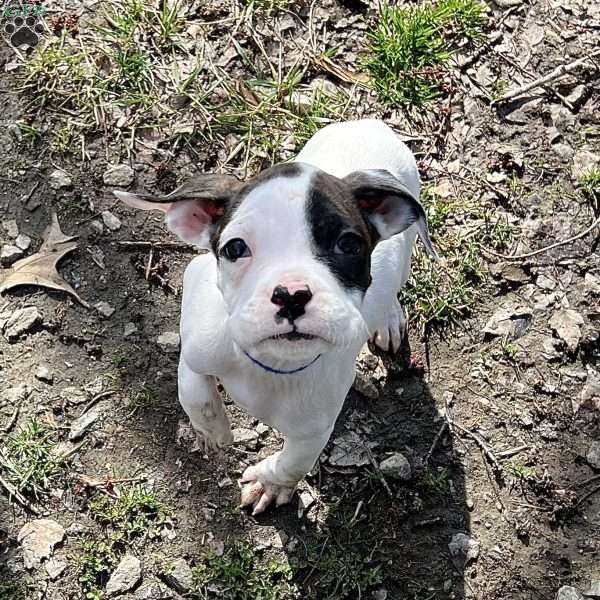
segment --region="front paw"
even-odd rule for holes
[[[379,324],[376,329],[372,339],[377,346],[384,351],[395,353],[399,350],[402,340],[406,333],[406,319],[402,307],[396,297],[385,312]]]
[[[252,515],[256,515],[266,510],[275,500],[275,505],[278,506],[289,503],[297,486],[286,486],[269,481],[267,477],[261,472],[261,462],[257,465],[248,467],[244,472],[240,481],[242,485],[240,508],[252,507]]]
[[[228,445],[232,444],[233,440],[233,435],[229,423],[221,424],[212,424],[211,429],[192,424],[196,438],[194,445],[192,447],[192,451],[200,451],[206,454],[212,451],[216,451]]]

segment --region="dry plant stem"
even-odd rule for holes
[[[175,242],[132,241],[119,241],[118,243],[119,247],[136,249],[141,248],[151,248],[179,250],[185,252],[197,252],[196,248],[188,244]]]
[[[548,74],[517,89],[507,93],[494,103],[495,104],[509,100],[521,95],[531,90],[545,85],[569,73],[589,60],[594,58],[600,55],[600,49],[589,54],[570,63],[561,65]]]
[[[520,260],[535,256],[561,246],[567,245],[584,237],[600,224],[600,216],[585,230],[582,232],[565,240],[560,241],[540,249],[528,253],[517,255],[506,255],[500,254],[486,248],[482,248],[484,252],[496,257],[507,260]]]
[[[390,498],[393,498],[393,494],[384,476],[376,462],[371,451],[369,447],[365,443],[365,449],[372,466],[378,478],[382,484]]]
[[[0,485],[7,491],[9,495],[9,500],[11,496],[24,508],[28,511],[32,513],[36,516],[40,514],[38,510],[30,503],[27,500],[14,486],[0,476]]]
[[[430,460],[438,445],[441,438],[445,431],[448,426],[448,421],[444,420],[434,439],[428,452],[424,460],[424,468],[427,468]]]

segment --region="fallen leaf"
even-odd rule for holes
[[[364,73],[359,73],[351,71],[335,63],[330,59],[326,57],[313,57],[313,62],[319,67],[343,81],[349,83],[354,83],[365,86],[369,83],[369,77]]]
[[[76,236],[67,236],[61,231],[56,214],[52,213],[52,222],[45,232],[45,239],[39,251],[31,256],[22,259],[14,263],[5,276],[0,279],[0,292],[24,285],[33,285],[67,292],[79,301],[84,307],[89,308],[88,304],[82,300],[73,288],[61,277],[56,268],[57,263],[66,255],[77,248]]]

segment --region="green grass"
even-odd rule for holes
[[[20,430],[9,436],[0,452],[2,456],[1,467],[7,479],[19,492],[36,500],[42,499],[63,473],[66,465],[64,459],[56,454],[55,450],[58,443],[54,432],[35,418],[27,422]]]
[[[450,475],[448,469],[444,467],[439,467],[436,469],[432,468],[428,468],[422,476],[422,483],[425,489],[428,493],[439,494],[445,494],[450,490],[449,485]]]
[[[600,168],[594,167],[579,179],[578,186],[583,194],[592,204],[592,206],[596,212],[600,212]]]
[[[89,510],[93,517],[102,524],[111,526],[114,531],[128,539],[139,537],[153,538],[159,536],[161,527],[172,522],[172,513],[157,497],[154,491],[147,489],[143,484],[133,485],[125,485],[117,487],[115,491],[116,497],[99,493],[89,501]]]
[[[300,597],[298,590],[292,582],[292,570],[287,563],[263,556],[245,542],[237,542],[220,557],[213,554],[206,555],[201,563],[193,568],[194,590],[190,597],[203,599],[211,597],[222,597],[231,600],[289,600]]]
[[[364,65],[371,77],[373,85],[381,100],[389,105],[420,105],[435,98],[443,92],[448,63],[459,42],[464,39],[474,40],[480,37],[484,5],[478,0],[439,0],[438,2],[417,3],[406,6],[392,6],[384,4],[377,27],[368,35],[367,57]]]
[[[442,198],[430,188],[423,188],[421,199],[426,212],[430,230],[442,261],[436,264],[418,245],[413,258],[411,277],[400,294],[400,300],[408,313],[411,323],[422,329],[428,326],[445,327],[468,315],[484,290],[483,285],[487,278],[481,246],[499,249],[505,248],[512,239],[512,228],[505,218],[492,217],[494,208],[481,206],[478,202],[461,198]]]
[[[102,589],[107,582],[112,572],[118,563],[118,557],[115,551],[113,542],[108,540],[89,539],[82,542],[79,551],[74,558],[74,562],[77,574],[78,581],[80,584],[85,598],[89,600],[101,600],[104,596]]]

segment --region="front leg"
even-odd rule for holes
[[[283,449],[255,465],[248,467],[242,475],[241,507],[253,506],[253,515],[261,513],[275,500],[276,506],[289,503],[298,483],[314,466],[321,452],[325,446],[330,436],[332,428],[308,438],[286,437]]]
[[[192,426],[195,431],[199,445],[204,447],[205,452],[211,449],[215,449],[232,443],[233,439],[230,424],[223,403],[216,386],[216,381],[214,377],[201,375],[191,370],[182,356],[179,363],[178,376],[179,402],[190,419]]]

